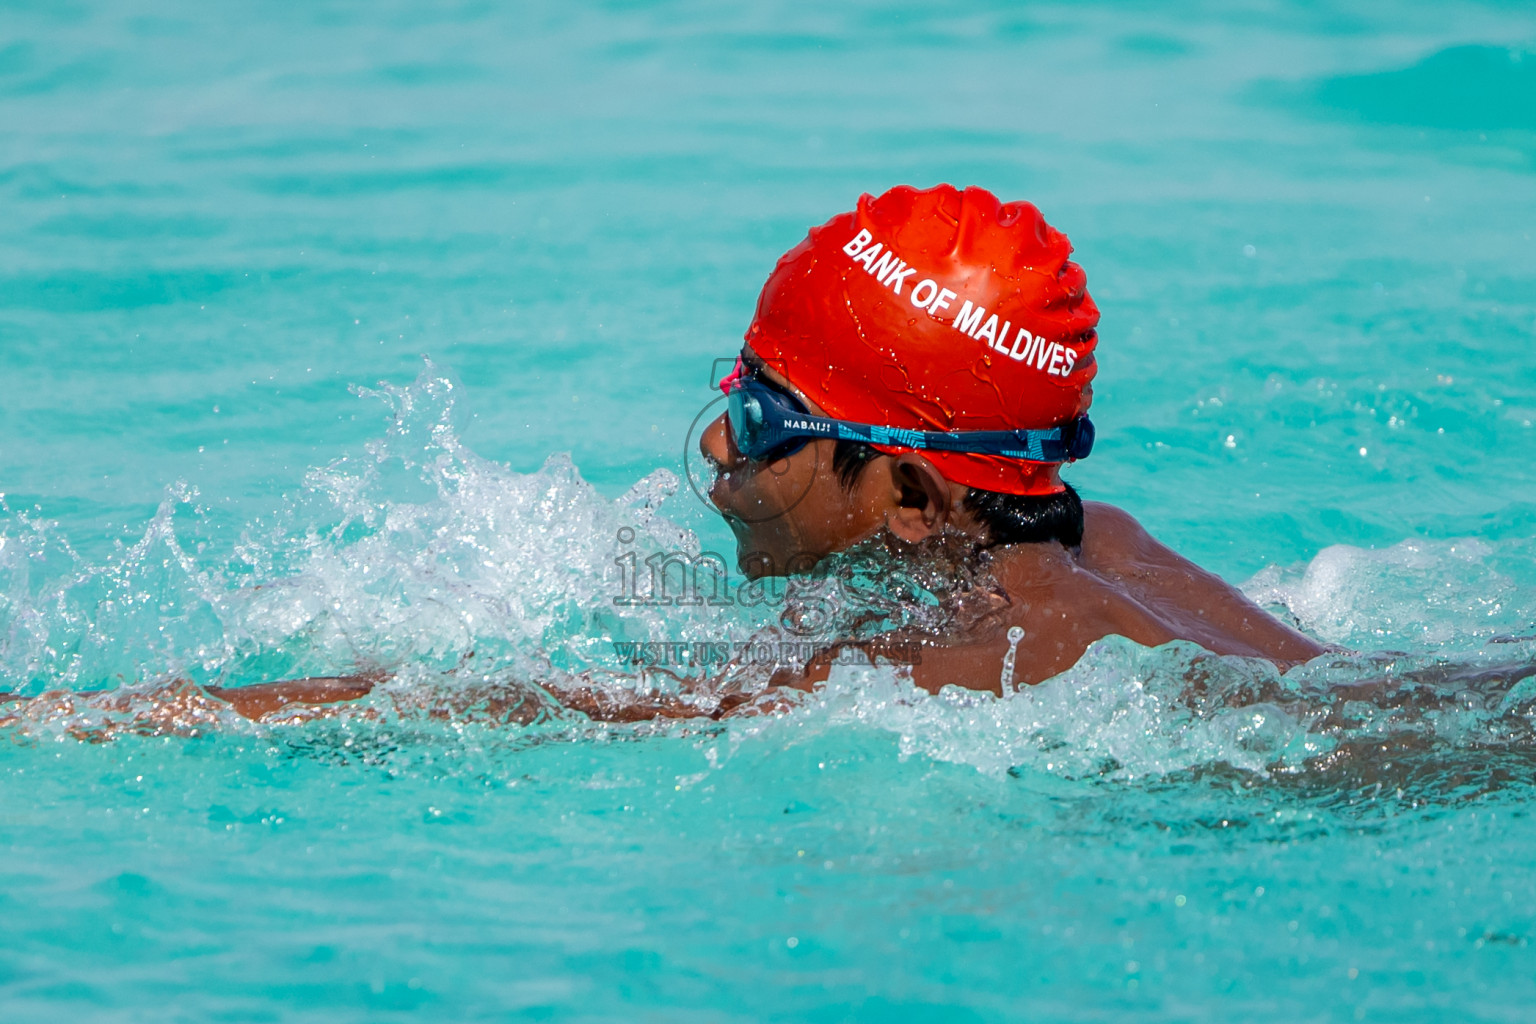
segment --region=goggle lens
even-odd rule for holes
[[[757,446],[762,437],[764,418],[761,402],[745,388],[738,386],[732,389],[728,396],[727,414],[737,449],[750,458],[755,456]]]

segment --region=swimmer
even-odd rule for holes
[[[958,535],[984,556],[995,587],[994,607],[922,649],[911,679],[929,692],[950,684],[1000,693],[1011,685],[1038,683],[1073,666],[1092,643],[1114,633],[1148,646],[1189,639],[1218,654],[1266,658],[1283,669],[1324,652],[1319,644],[1272,617],[1230,585],[1159,543],[1123,509],[1081,499],[1060,477],[1061,467],[1092,452],[1091,406],[1099,314],[1067,239],[1026,202],[1003,203],[984,189],[898,187],[826,222],[780,260],[764,288],[735,371],[722,383],[730,408],[705,431],[700,448],[719,473],[709,496],[737,537],[741,568],[749,575],[783,575],[880,534],[914,548],[944,535]],[[789,683],[804,688],[826,678],[830,664],[824,658]],[[861,645],[877,657],[884,642]]]
[[[939,542],[966,546],[989,578],[982,602],[940,635],[891,633],[853,644],[873,662],[918,640],[922,657],[908,667],[914,684],[934,693],[948,684],[1002,694],[1069,670],[1094,642],[1114,634],[1150,647],[1185,639],[1218,654],[1267,659],[1283,669],[1323,653],[1322,646],[1267,614],[1227,583],[1157,542],[1129,513],[1104,503],[1086,502],[1060,477],[1062,467],[1092,452],[1091,409],[1099,314],[1067,239],[1026,202],[1003,203],[985,189],[895,187],[826,222],[780,259],[764,287],[733,372],[720,382],[728,410],[706,428],[699,446],[717,476],[708,496],[736,535],[739,565],[750,578],[809,572],[830,556],[873,540],[912,557]],[[206,691],[252,719],[357,699],[383,678],[377,675],[294,681]],[[598,718],[625,720],[728,712],[750,698],[717,700],[707,708],[673,696],[613,697],[595,687],[551,693],[563,703]],[[807,690],[828,678],[833,652],[775,676],[772,686]]]

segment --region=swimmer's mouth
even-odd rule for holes
[[[705,459],[714,474],[714,478],[705,492],[707,499],[716,512],[728,520],[736,518],[722,503],[721,499],[728,491],[726,480],[730,473],[723,464],[711,457],[706,452]]]
[[[716,481],[711,486],[706,493],[710,504],[719,515],[726,520],[728,525],[734,530],[739,526],[745,526],[745,519],[722,502],[722,498],[728,494],[728,489],[723,485],[721,477],[717,477]]]
[[[730,474],[717,468],[717,476],[705,493],[711,507],[725,520],[726,524],[739,541],[745,541],[748,530],[747,518],[735,511],[727,503],[730,491],[724,479]]]

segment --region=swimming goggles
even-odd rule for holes
[[[944,432],[868,425],[818,416],[810,413],[795,395],[765,379],[739,358],[734,371],[719,383],[727,398],[727,416],[737,450],[753,461],[769,461],[789,457],[816,437],[914,449],[1000,456],[1044,463],[1064,463],[1087,457],[1092,452],[1095,430],[1087,415],[1049,429],[992,430]]]

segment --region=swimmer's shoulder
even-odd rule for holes
[[[1237,592],[1219,577],[1186,558],[1154,537],[1132,514],[1121,508],[1102,502],[1084,502],[1084,538],[1078,561],[1081,567],[1101,576],[1128,586],[1138,599],[1143,601],[1176,593],[1182,601],[1191,595],[1191,589],[1221,594],[1225,597],[1238,597]]]
[[[1084,502],[1084,530],[1080,561],[1084,567],[1101,571],[1107,570],[1117,575],[1147,569],[1193,566],[1189,562],[1152,536],[1132,514],[1116,506],[1101,502]]]
[[[1079,563],[1084,568],[1124,588],[1125,592],[1169,627],[1175,636],[1194,641],[1217,653],[1264,657],[1283,667],[1308,660],[1324,651],[1320,643],[1279,621],[1248,599],[1239,589],[1158,541],[1128,511],[1103,503],[1084,503],[1084,538]]]
[[[1145,533],[1139,522],[1126,510],[1104,502],[1083,501],[1085,546],[1091,541],[1102,543],[1113,543],[1125,537]]]

